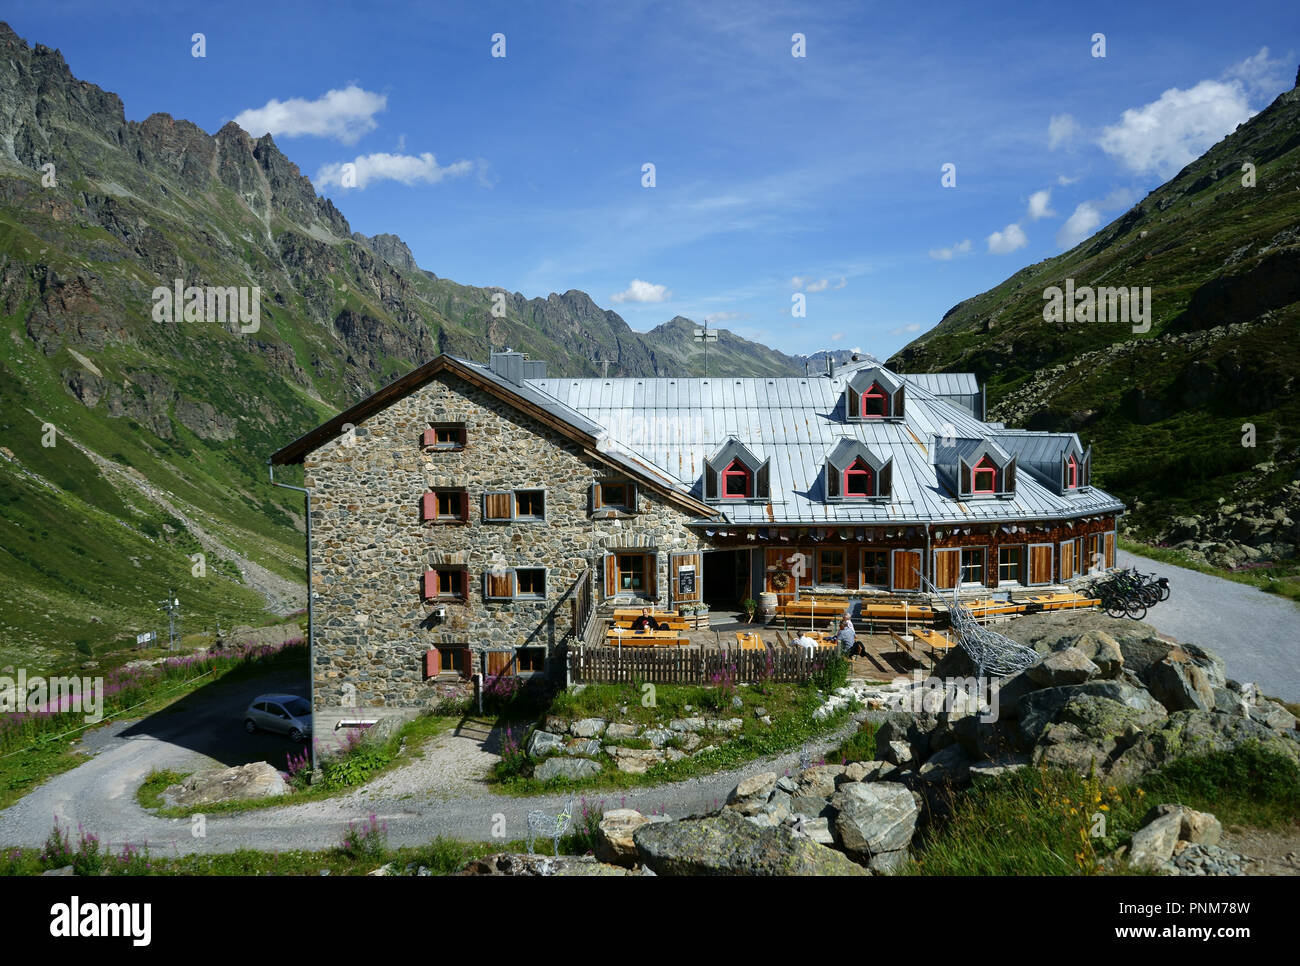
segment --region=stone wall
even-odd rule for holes
[[[618,477],[556,431],[453,374],[444,372],[420,389],[366,419],[355,430],[307,455],[305,484],[312,489],[316,660],[314,671],[318,708],[340,704],[346,683],[354,686],[357,705],[416,707],[434,700],[435,684],[424,677],[424,652],[441,645],[482,649],[524,646],[555,647],[572,628],[567,594],[594,559],[600,592],[600,556],[609,549],[639,547],[658,554],[657,589],[666,594],[668,552],[700,549],[700,542],[686,524],[692,517],[642,485],[638,487],[638,513],[633,519],[592,521],[588,509],[591,483]],[[490,567],[546,567],[546,595],[544,600],[488,601],[484,599],[483,572]],[[483,492],[515,489],[545,489],[545,522],[483,523]],[[438,602],[448,617],[438,619],[422,595],[422,573],[437,566],[465,566],[467,600]],[[421,521],[421,494],[436,486],[468,490],[467,524],[429,524]],[[421,451],[421,435],[434,422],[465,422],[467,446],[461,451]]]

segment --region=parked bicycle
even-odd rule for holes
[[[1147,610],[1170,596],[1169,579],[1151,574],[1141,574],[1135,567],[1109,574],[1092,582],[1089,588],[1090,595],[1101,600],[1102,606],[1108,615],[1117,618],[1126,616],[1135,620],[1141,620],[1146,616]]]

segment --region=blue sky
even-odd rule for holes
[[[466,284],[500,286],[532,297],[579,288],[644,331],[678,314],[702,319],[791,353],[857,347],[883,358],[938,322],[949,307],[1066,248],[1108,223],[1295,81],[1300,5],[1268,3],[1094,3],[1079,11],[1021,2],[990,10],[962,4],[526,2],[315,4],[61,3],[10,3],[3,17],[26,41],[60,48],[76,76],[119,94],[132,121],[163,111],[214,132],[231,118],[275,141],[360,232],[400,234],[425,269]],[[941,185],[944,164],[956,165],[956,187]],[[505,35],[505,57],[493,57],[493,34]],[[806,299],[806,317],[791,315],[794,294]],[[204,33],[205,57],[193,57],[194,33]],[[642,186],[646,163],[655,165],[655,187]],[[793,56],[795,33],[804,35],[804,57]],[[1093,56],[1097,33],[1105,36],[1105,57]],[[358,185],[339,183],[350,162]]]

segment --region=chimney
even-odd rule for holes
[[[545,361],[526,361],[523,353],[515,352],[508,348],[500,352],[493,351],[490,356],[489,370],[516,385],[522,385],[525,379],[546,379]]]
[[[827,350],[826,357],[826,369],[828,378],[834,378],[834,362],[831,353]]]

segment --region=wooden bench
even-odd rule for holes
[[[606,644],[611,645],[634,646],[682,646],[690,643],[687,639],[680,636],[679,632],[672,630],[635,632],[630,630],[620,635],[617,629],[612,628],[607,631]]]
[[[894,641],[898,644],[900,653],[905,652],[920,664],[919,656],[913,646],[913,642],[908,641],[894,629],[890,627],[889,634]]]

